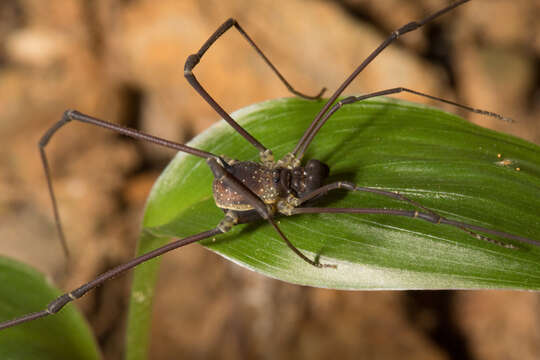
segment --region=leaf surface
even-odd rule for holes
[[[101,358],[98,348],[90,329],[82,315],[70,304],[57,314],[0,331],[0,359],[32,360],[36,359],[45,360],[71,359],[92,360]],[[26,265],[5,257],[0,257],[0,312],[0,321],[12,319],[25,314],[42,310],[46,304],[61,294],[59,290],[50,285],[41,273]]]
[[[540,241],[540,147],[520,139],[476,126],[456,116],[429,107],[381,98],[345,106],[328,121],[310,146],[304,160],[315,158],[327,163],[332,168],[328,181],[349,180],[361,186],[398,192],[451,219],[510,233]],[[337,264],[337,269],[317,269],[303,261],[289,249],[270,226],[263,222],[236,226],[231,232],[201,242],[204,246],[240,265],[268,276],[296,284],[339,289],[485,289],[489,288],[540,289],[540,247],[491,236],[519,248],[509,249],[478,239],[457,228],[414,219],[387,215],[305,214],[279,218],[279,226],[295,246],[310,257],[320,256],[320,262]],[[215,206],[211,191],[213,177],[205,161],[179,152],[159,178],[148,199],[139,247],[139,254],[164,244],[171,238],[180,238],[214,228],[223,217],[223,212]],[[268,101],[245,108],[232,115],[240,124],[279,158],[291,151],[323,103],[291,98]],[[147,344],[145,338],[150,322],[149,312],[159,260],[136,269],[132,298],[128,358],[143,359]],[[190,145],[219,155],[223,154],[239,160],[258,160],[258,151],[222,121],[191,141]],[[415,209],[406,203],[371,194],[338,191],[318,201],[318,206],[335,207]]]

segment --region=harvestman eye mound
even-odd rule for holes
[[[391,88],[358,96],[340,97],[349,84],[388,46],[401,36],[417,29],[469,1],[464,0],[455,2],[423,19],[406,24],[390,34],[354,71],[339,87],[325,103],[291,151],[282,158],[276,161],[271,150],[266,147],[234,120],[203,87],[192,72],[208,49],[229,29],[235,28],[288,89],[292,93],[299,97],[312,100],[320,99],[325,89],[314,95],[306,95],[294,89],[235,19],[228,19],[210,36],[197,53],[190,55],[185,62],[184,74],[189,83],[214,110],[241,136],[259,151],[260,162],[238,160],[170,141],[101,120],[74,110],[67,110],[59,121],[44,134],[39,143],[39,148],[51,198],[55,221],[64,252],[68,253],[51,179],[45,148],[55,133],[68,122],[77,121],[104,128],[134,138],[172,149],[204,159],[214,176],[212,189],[215,205],[224,212],[223,219],[213,228],[175,241],[135,258],[104,273],[93,280],[54,299],[42,310],[0,323],[0,330],[57,313],[68,303],[79,298],[106,281],[146,261],[157,257],[174,249],[228,232],[237,225],[265,220],[273,228],[276,237],[280,238],[300,260],[312,266],[313,271],[328,272],[339,271],[338,264],[309,256],[295,246],[278,224],[275,217],[317,213],[374,214],[415,218],[438,225],[456,228],[480,242],[486,242],[515,251],[521,251],[519,244],[540,246],[540,242],[525,237],[448,218],[410,198],[396,192],[361,186],[349,181],[326,182],[331,169],[322,161],[315,159],[303,160],[307,149],[325,123],[342,107],[376,97],[404,92],[455,106],[460,109],[505,121],[512,120],[495,113],[478,109],[403,87]],[[416,210],[409,210],[382,208],[343,208],[311,207],[315,202],[337,189],[344,191],[369,193],[402,202]]]

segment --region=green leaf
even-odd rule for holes
[[[343,107],[325,125],[309,148],[304,160],[315,158],[326,162],[332,170],[328,181],[347,180],[362,186],[400,192],[448,218],[530,238],[540,241],[540,149],[532,143],[476,126],[456,116],[435,109],[400,101],[382,99],[366,101]],[[508,249],[476,238],[459,229],[415,219],[383,215],[314,214],[279,218],[279,225],[291,242],[309,257],[320,256],[320,262],[338,265],[337,269],[317,269],[303,261],[288,248],[271,227],[263,222],[237,226],[229,233],[202,242],[204,246],[242,266],[274,278],[297,284],[340,289],[429,289],[484,288],[540,289],[540,248],[505,239],[495,238],[516,245],[519,249]],[[179,153],[164,171],[155,185],[148,200],[139,247],[139,254],[162,245],[171,237],[183,237],[214,228],[223,217],[223,212],[215,206],[211,191],[212,175],[205,161],[193,156]],[[264,145],[272,149],[277,159],[291,151],[323,103],[292,98],[269,101],[240,110],[232,116]],[[135,274],[128,339],[128,359],[143,359],[146,353],[151,301],[159,261],[154,261],[152,265],[138,267]],[[258,160],[258,152],[224,122],[220,122],[193,140],[189,145],[241,160]],[[362,193],[335,192],[319,202],[320,206],[345,207],[412,209],[408,204],[379,196]]]
[[[51,359],[100,359],[99,350],[88,325],[81,314],[71,305],[67,305],[61,312],[53,316],[44,318],[0,331],[0,359],[11,359],[15,360],[32,359],[46,360]],[[48,283],[43,275],[28,266],[5,257],[0,257],[0,317],[0,321],[5,321],[25,314],[42,310],[45,305],[62,293],[53,287]]]

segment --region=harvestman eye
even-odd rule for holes
[[[352,96],[336,101],[354,79],[389,45],[399,37],[420,27],[468,1],[460,0],[418,21],[410,22],[390,34],[353,72],[330,97],[306,130],[292,151],[276,162],[271,150],[264,146],[233,119],[202,86],[192,72],[208,49],[226,32],[232,28],[236,29],[293,95],[308,99],[319,99],[324,92],[324,88],[316,95],[307,95],[294,89],[236,21],[232,19],[225,21],[209,38],[196,53],[189,56],[185,63],[184,74],[189,83],[214,110],[240,135],[259,151],[261,162],[239,161],[160,138],[98,119],[74,110],[67,110],[59,121],[45,133],[39,143],[39,147],[53,207],[54,217],[63,248],[67,255],[67,248],[58,210],[45,149],[54,134],[63,126],[73,120],[104,128],[118,133],[205,159],[214,176],[212,189],[216,206],[223,210],[225,216],[214,228],[177,240],[116,267],[77,288],[62,295],[48,304],[45,309],[0,324],[2,329],[57,313],[68,303],[79,298],[104,282],[148,260],[180,247],[227,232],[239,224],[263,220],[269,223],[275,232],[300,259],[313,266],[313,271],[336,271],[336,265],[308,257],[293,244],[275,222],[275,217],[312,213],[378,214],[411,217],[437,224],[455,227],[481,241],[486,241],[511,249],[517,247],[513,243],[493,239],[489,236],[540,246],[540,242],[516,235],[449,219],[411,199],[394,192],[359,186],[351,182],[341,181],[323,184],[330,171],[328,165],[316,159],[310,159],[303,167],[302,162],[305,152],[321,128],[335,112],[344,106],[370,98],[404,92],[452,105],[458,108],[503,120],[509,120],[501,115],[463,105],[414,90],[402,87],[391,88],[358,96]],[[317,199],[336,189],[376,194],[412,205],[416,210],[357,208],[340,208],[306,207],[307,203]]]

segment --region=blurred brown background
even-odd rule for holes
[[[324,85],[332,92],[379,42],[394,29],[444,6],[447,0],[246,1],[106,0],[84,1],[1,0],[0,13],[0,252],[32,264],[48,274],[65,290],[94,278],[97,274],[133,256],[145,198],[156,177],[173,153],[78,123],[63,128],[48,147],[57,194],[72,257],[67,271],[54,227],[50,204],[36,146],[40,136],[68,107],[183,143],[219,119],[183,78],[183,63],[227,17],[235,17],[287,78],[300,92],[315,93]],[[267,279],[236,266],[197,245],[164,256],[152,336],[152,359],[186,358],[191,359],[358,359],[536,359],[540,358],[539,296],[534,293],[493,291],[413,292],[345,292],[300,287]],[[357,93],[403,86],[504,114],[520,121],[513,125],[464,113],[474,122],[539,143],[540,137],[540,2],[528,0],[475,0],[416,32],[404,36],[363,72],[347,93]],[[291,96],[234,29],[212,48],[195,71],[202,83],[228,111],[270,98]],[[78,302],[97,334],[105,359],[120,359],[129,283],[129,275],[107,284]],[[426,102],[419,98],[403,96],[411,101]]]

